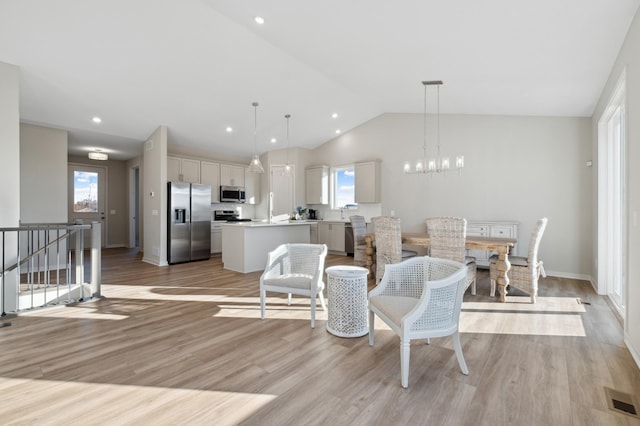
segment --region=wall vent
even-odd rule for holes
[[[639,418],[638,413],[637,405],[634,401],[632,395],[625,393],[606,387],[605,386],[605,391],[609,408],[613,411],[627,415],[635,418]]]

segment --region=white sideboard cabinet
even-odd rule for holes
[[[467,235],[494,237],[501,237],[518,239],[518,234],[519,222],[511,221],[478,221],[472,220],[467,222]],[[476,257],[476,262],[478,266],[489,266],[488,258],[495,252],[493,252],[478,250],[468,250],[468,255]],[[510,254],[519,255],[518,246],[517,242],[511,250]]]

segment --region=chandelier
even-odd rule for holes
[[[423,149],[422,158],[418,159],[413,168],[411,162],[405,162],[404,167],[404,173],[409,174],[430,174],[441,173],[445,174],[451,167],[450,161],[449,157],[442,156],[440,142],[440,119],[439,94],[440,86],[444,83],[440,80],[433,80],[431,81],[422,81],[424,88],[424,105],[423,128]],[[427,157],[427,86],[436,86],[437,90],[436,130],[436,156],[431,158]],[[455,160],[455,167],[460,174],[464,165],[464,156],[458,155]]]
[[[264,173],[264,169],[261,163],[259,156],[257,152],[257,112],[258,102],[253,102],[252,105],[254,108],[254,154],[250,163],[248,167],[248,171],[254,173]]]

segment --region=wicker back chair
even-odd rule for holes
[[[467,267],[461,263],[445,259],[438,259],[425,256],[418,256],[399,263],[387,265],[383,279],[369,294],[369,345],[374,346],[374,320],[376,315],[382,320],[401,338],[401,384],[405,389],[408,385],[410,350],[410,341],[416,339],[428,339],[435,337],[452,336],[456,356],[462,373],[468,376],[469,372],[463,356],[459,333],[459,320],[462,300],[466,285]]]
[[[473,295],[476,295],[476,282],[477,266],[475,257],[467,256],[465,247],[466,241],[466,219],[462,218],[448,217],[436,217],[426,219],[427,231],[429,235],[431,257],[447,259],[465,264],[468,268],[468,274],[467,285],[465,289],[471,286]]]
[[[267,291],[283,293],[288,293],[288,302],[290,306],[292,293],[310,297],[311,315],[311,328],[315,328],[316,296],[320,298],[322,309],[327,310],[322,292],[325,286],[323,279],[324,264],[327,252],[327,246],[323,244],[290,243],[281,245],[268,254],[267,265],[260,279],[260,290],[261,318],[265,319],[266,295]]]
[[[371,219],[374,225],[376,256],[376,282],[380,282],[384,274],[385,265],[394,263],[398,263],[404,259],[418,255],[415,251],[405,250],[402,249],[401,234],[401,220],[397,217],[378,216]]]
[[[366,244],[365,240],[366,228],[366,224],[364,216],[358,215],[350,215],[350,220],[352,227],[353,232],[354,248],[354,265],[364,267],[366,267]]]
[[[508,272],[509,286],[519,289],[530,295],[531,299],[531,303],[536,303],[536,299],[538,291],[538,282],[540,275],[546,277],[542,261],[538,259],[538,250],[542,236],[547,224],[547,218],[542,218],[538,220],[530,238],[527,257],[513,256],[508,257],[511,267]],[[496,264],[498,259],[498,255],[494,255],[489,258],[490,267],[491,296],[495,295],[496,286],[497,270]]]

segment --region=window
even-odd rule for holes
[[[348,166],[335,167],[331,168],[331,204],[333,209],[356,208],[355,198],[354,165],[346,165]]]
[[[94,213],[98,211],[98,173],[79,171],[74,171],[74,198],[73,211],[77,213]]]

